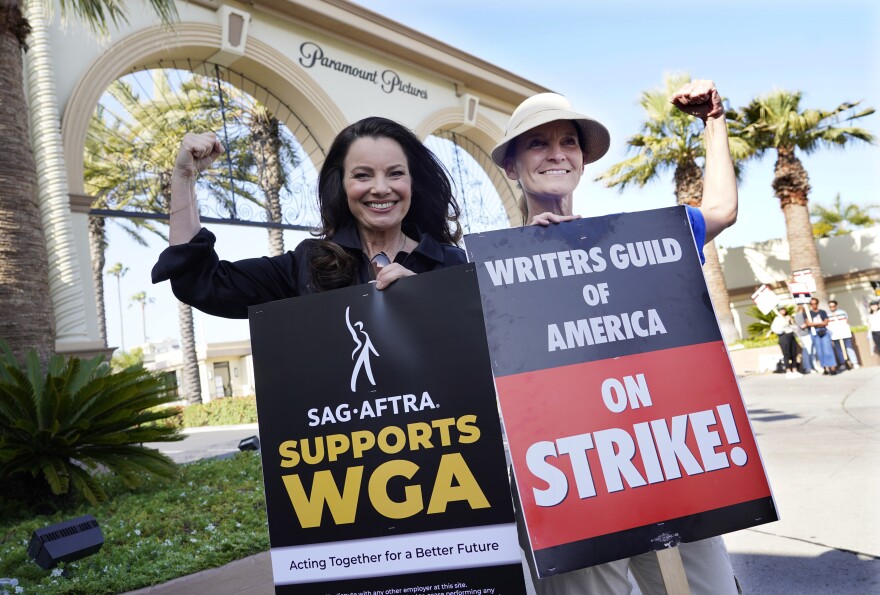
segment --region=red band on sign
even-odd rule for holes
[[[732,374],[717,372],[731,368],[724,343],[714,342],[496,378],[520,495],[534,550],[538,550],[767,497],[770,492],[740,394]]]

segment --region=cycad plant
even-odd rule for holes
[[[100,357],[90,360],[53,356],[44,369],[35,351],[28,352],[22,364],[18,364],[6,343],[0,343],[0,486],[11,493],[29,490],[28,498],[37,501],[48,495],[61,502],[79,493],[93,504],[107,497],[99,481],[101,472],[109,471],[120,476],[128,487],[136,487],[146,476],[172,477],[176,466],[168,457],[142,443],[179,440],[183,437],[173,425],[162,422],[180,413],[176,407],[167,407],[176,397],[162,379],[136,365],[115,373]]]
[[[751,306],[746,311],[746,315],[754,319],[747,328],[749,338],[754,339],[764,339],[772,336],[770,328],[777,315],[776,308],[765,314],[756,306]],[[795,306],[791,305],[786,305],[785,307],[789,315],[794,315],[795,310]]]

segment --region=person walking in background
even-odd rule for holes
[[[869,342],[872,346],[872,349],[875,354],[880,355],[880,301],[874,299],[869,306]]]
[[[826,312],[819,308],[819,300],[813,297],[810,302],[810,307],[805,325],[810,328],[811,332],[814,350],[820,366],[824,369],[823,375],[833,375],[837,373],[837,366],[831,342],[830,335],[827,330],[828,320],[828,316]]]
[[[811,330],[806,324],[809,318],[806,308],[803,304],[798,304],[794,318],[797,336],[801,344],[801,362],[800,360],[801,372],[804,374],[818,373],[814,360],[814,354]]]
[[[780,306],[777,311],[777,315],[771,324],[771,331],[777,335],[779,343],[783,356],[783,360],[786,371],[786,379],[792,379],[801,378],[797,370],[797,363],[796,359],[797,349],[797,345],[795,336],[796,326],[793,318],[786,307]]]
[[[846,318],[846,328],[841,330],[845,331],[843,337],[839,337],[835,331],[834,324],[829,325],[829,330],[834,351],[837,360],[840,366],[845,366],[848,362],[851,369],[857,369],[860,367],[858,358],[852,342],[852,333],[849,328],[848,315],[843,309],[839,308],[837,300],[829,300],[828,304],[829,308],[829,316],[832,320],[835,316]],[[844,353],[843,348],[847,351]]]

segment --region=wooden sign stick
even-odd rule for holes
[[[684,568],[680,552],[678,547],[671,547],[658,550],[657,555],[663,581],[668,595],[690,595],[691,593]]]

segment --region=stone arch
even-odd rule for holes
[[[83,151],[89,122],[101,95],[114,80],[130,72],[132,68],[147,64],[156,64],[163,59],[188,59],[192,61],[209,60],[221,47],[222,28],[217,25],[194,23],[179,23],[171,30],[161,26],[147,28],[122,39],[110,47],[91,65],[75,87],[65,108],[61,125],[69,190],[71,194],[83,194]],[[297,114],[306,125],[317,143],[326,150],[339,130],[349,124],[342,112],[329,95],[298,66],[275,48],[249,34],[244,56],[232,64],[235,69],[244,73],[254,82],[268,89],[286,104],[296,107]],[[320,168],[323,155],[317,151],[315,167]]]
[[[506,177],[503,171],[487,159],[497,142],[503,138],[505,132],[485,116],[478,114],[475,126],[460,130],[455,130],[463,125],[463,108],[446,108],[437,111],[424,118],[415,129],[417,136],[423,140],[438,130],[454,131],[472,141],[484,154],[480,155],[468,150],[471,155],[483,168],[499,195],[511,226],[519,226],[522,222],[522,215],[518,204],[519,190],[517,185]]]

